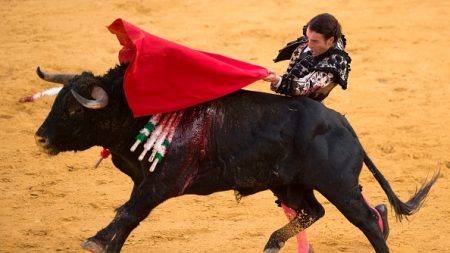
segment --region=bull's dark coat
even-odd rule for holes
[[[285,204],[303,213],[284,227],[274,232],[265,247],[265,252],[277,252],[289,238],[310,225],[324,215],[324,210],[314,197],[313,190],[317,190],[342,212],[346,218],[364,233],[378,253],[385,253],[389,251],[378,226],[377,217],[361,197],[358,179],[363,163],[367,165],[386,193],[399,218],[413,213],[419,208],[436,179],[436,175],[427,183],[406,203],[401,202],[391,189],[388,183],[366,155],[357,137],[346,119],[340,114],[311,99],[304,97],[293,98],[248,91],[240,91],[213,101],[186,109],[181,122],[166,156],[154,173],[147,172],[150,165],[147,161],[139,162],[137,158],[141,147],[134,154],[129,151],[136,134],[149,118],[133,118],[124,96],[122,87],[123,77],[126,66],[119,66],[102,77],[95,77],[89,73],[84,73],[74,78],[65,86],[57,97],[50,113],[36,134],[37,141],[50,155],[63,151],[84,150],[94,146],[102,146],[110,149],[114,165],[132,178],[135,184],[129,201],[117,210],[117,215],[111,223],[82,245],[93,252],[119,252],[130,232],[158,205],[170,198],[185,194],[195,194],[206,195],[217,191],[238,190],[243,196],[269,189]],[[88,98],[93,86],[101,86],[109,94],[109,103],[105,108],[94,110],[85,108],[75,100],[70,91],[72,89]]]

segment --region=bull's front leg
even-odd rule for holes
[[[106,246],[112,239],[115,233],[115,228],[117,224],[116,220],[119,218],[121,211],[124,207],[124,205],[116,209],[116,215],[113,220],[109,225],[97,232],[95,236],[89,238],[81,243],[81,247],[91,252],[97,253],[101,252],[105,252]],[[131,198],[141,182],[142,182],[142,178],[139,182],[135,182],[131,193],[130,198]]]
[[[141,221],[145,219],[154,208],[166,200],[174,196],[173,192],[179,192],[172,188],[177,184],[172,184],[170,189],[158,180],[151,180],[150,178],[146,178],[139,186],[134,189],[129,200],[124,205],[117,209],[116,214],[113,220],[108,226],[101,230],[94,236],[82,243],[83,248],[92,252],[98,253],[102,252],[115,253],[120,251],[127,238],[133,229],[137,227]]]
[[[118,222],[117,222],[120,218],[122,212],[121,210],[126,206],[124,205],[116,209],[116,215],[113,220],[109,225],[97,232],[95,236],[89,238],[82,243],[81,242],[81,247],[91,252],[98,253],[100,253],[105,252],[108,245],[114,237],[116,229]]]

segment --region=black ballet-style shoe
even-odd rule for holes
[[[388,211],[386,205],[384,204],[380,204],[374,207],[380,213],[383,224],[383,231],[382,231],[384,239],[387,240],[389,235],[388,215]]]

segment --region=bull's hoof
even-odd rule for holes
[[[267,244],[264,250],[264,253],[275,253],[279,252],[279,250],[286,244],[283,242],[278,242],[277,244],[279,245],[271,245],[275,243],[268,243],[268,246]]]
[[[105,247],[101,244],[91,239],[89,239],[80,244],[83,249],[84,249],[94,253],[104,253],[105,251]]]

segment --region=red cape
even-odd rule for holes
[[[115,34],[123,47],[119,53],[119,59],[121,63],[130,63],[125,75],[124,86],[125,94],[129,105],[135,117],[145,116],[178,110],[218,98],[238,90],[247,85],[268,75],[267,69],[259,66],[240,61],[216,54],[195,50],[150,34],[121,19],[116,19],[108,28],[111,33]]]

